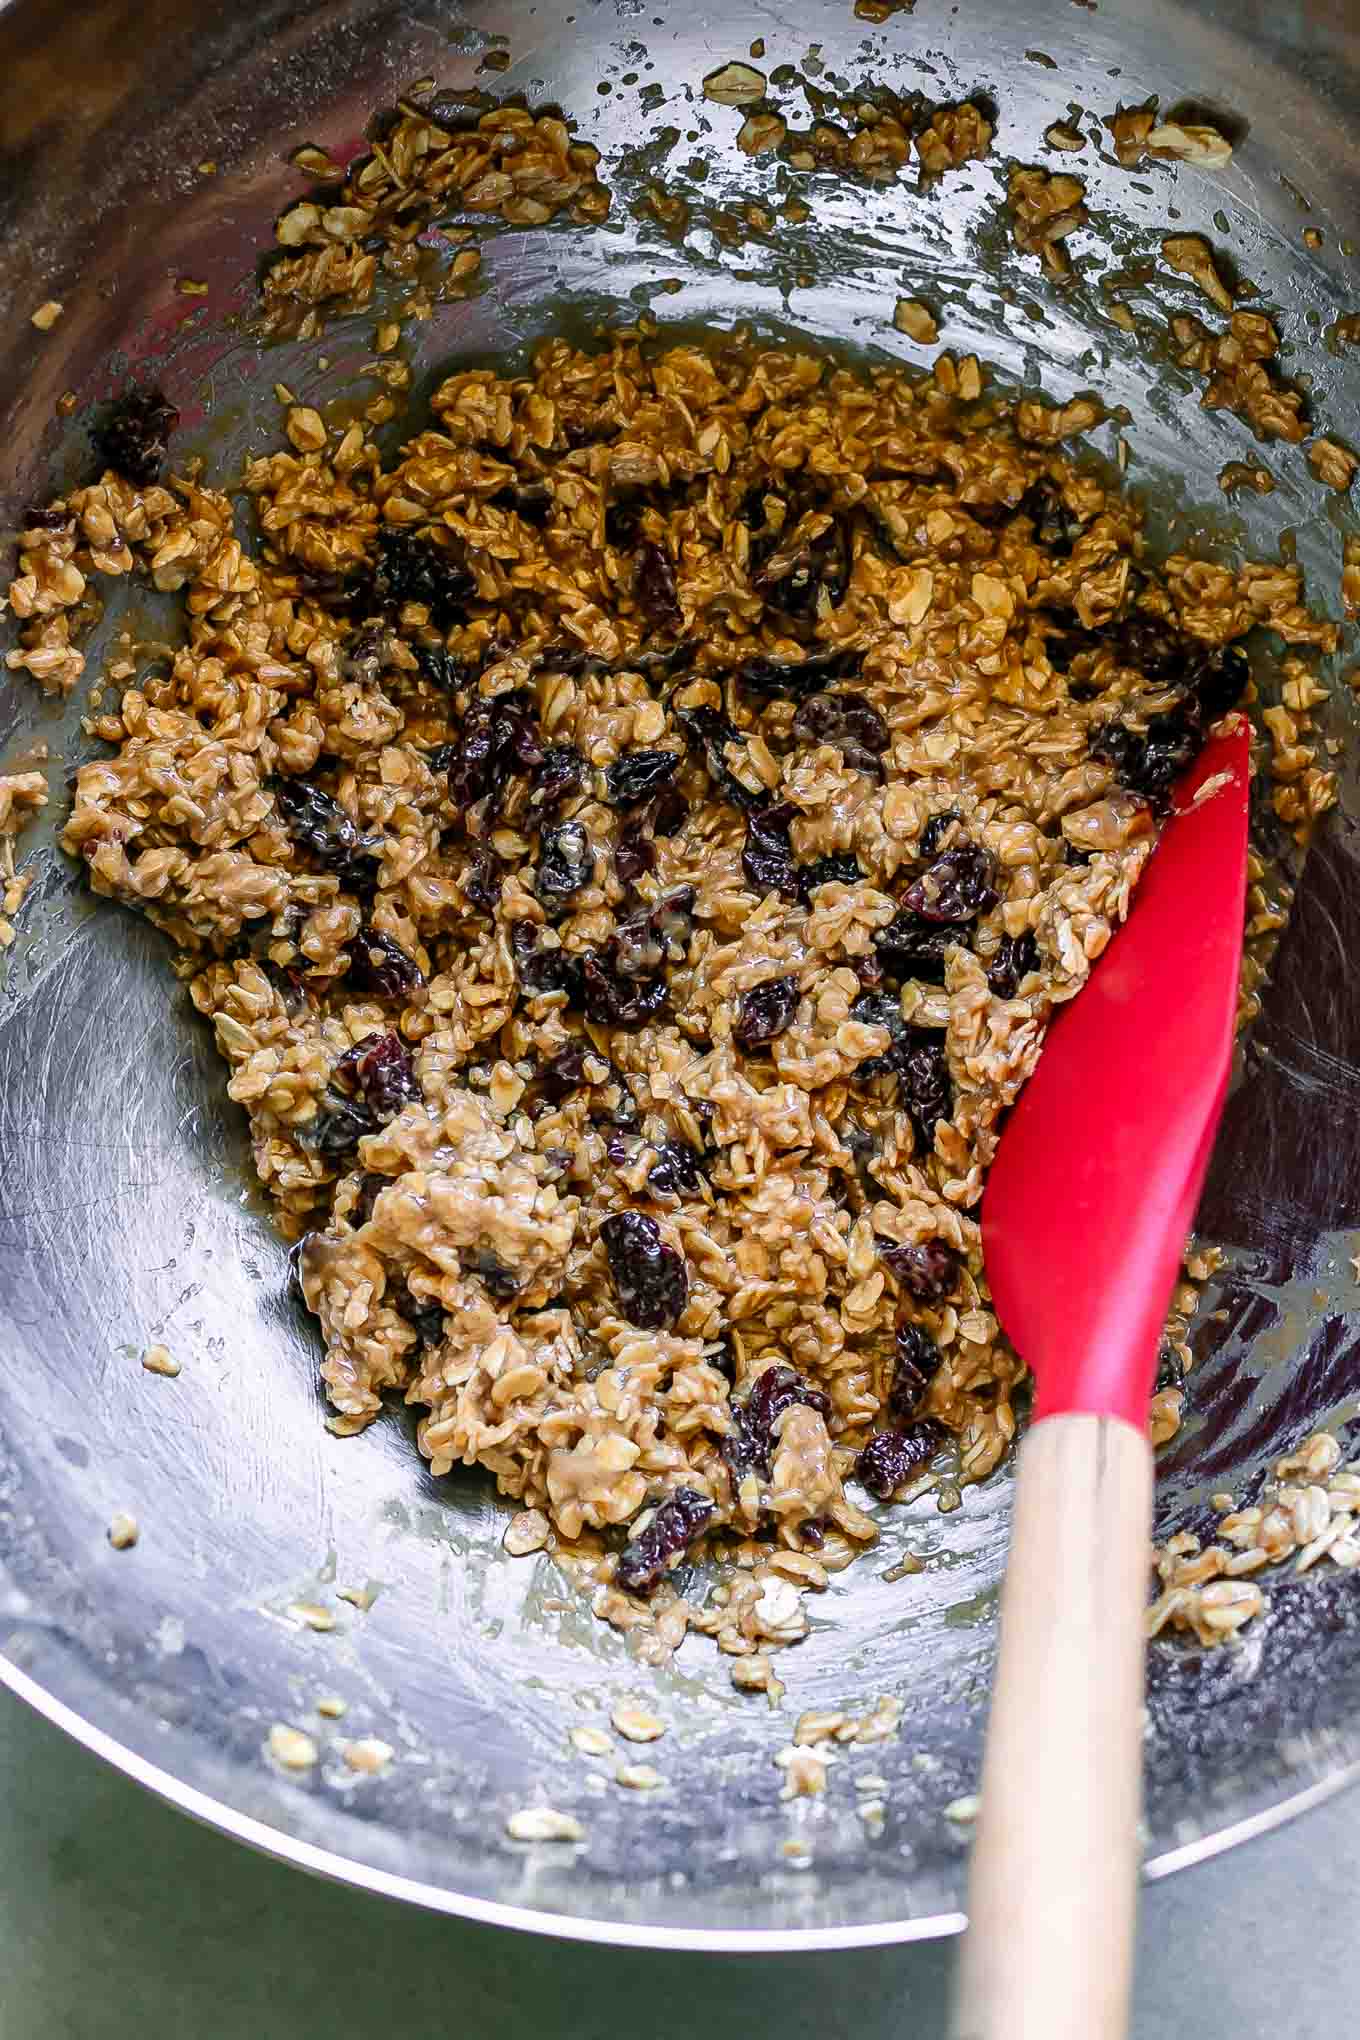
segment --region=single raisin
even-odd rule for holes
[[[902,1013],[900,997],[894,992],[865,990],[852,1002],[849,1017],[862,1024],[886,1027],[891,1037],[888,1049],[884,1054],[867,1059],[859,1065],[856,1073],[860,1078],[869,1079],[889,1074],[894,1068],[893,1053],[907,1042],[910,1031]]]
[[[382,998],[396,998],[424,984],[425,980],[416,962],[393,938],[382,932],[369,927],[361,930],[351,943],[348,979],[352,990]]]
[[[331,1158],[353,1153],[360,1139],[378,1130],[378,1124],[364,1099],[348,1097],[329,1086],[320,1099],[314,1117],[300,1126],[296,1137],[301,1145],[321,1156]]]
[[[999,896],[995,888],[996,866],[993,856],[981,846],[965,839],[938,856],[905,891],[903,899],[907,907],[930,922],[957,924],[968,922],[995,905]]]
[[[449,652],[442,642],[412,644],[418,668],[424,677],[444,694],[451,696],[471,686],[475,677],[473,669],[467,663]]]
[[[618,550],[628,550],[634,546],[640,534],[643,514],[647,506],[646,498],[637,494],[617,498],[606,507],[604,519],[604,533],[606,544]]]
[[[864,874],[856,856],[849,852],[834,852],[796,868],[800,897],[806,902],[818,887],[832,883],[857,886],[863,882]]]
[[[737,730],[719,711],[706,707],[677,710],[676,717],[692,747],[701,753],[705,768],[717,791],[740,809],[748,810],[760,804],[765,797],[748,789],[733,773],[726,759],[727,748],[744,742]]]
[[[935,1342],[921,1325],[904,1317],[898,1324],[895,1339],[893,1375],[886,1406],[888,1415],[894,1424],[908,1425],[914,1417],[930,1382],[939,1368],[942,1357]]]
[[[657,543],[645,541],[637,548],[634,581],[634,595],[644,616],[653,628],[674,636],[681,627],[683,620],[677,592],[674,568],[664,548]]]
[[[1018,936],[1003,935],[987,972],[987,981],[990,989],[997,996],[1004,999],[1014,998],[1023,979],[1039,968],[1040,955],[1033,931],[1025,930]]]
[[[793,735],[815,744],[829,744],[839,749],[848,769],[882,776],[881,755],[888,748],[889,734],[883,718],[862,694],[849,690],[812,694],[800,704],[793,722]]]
[[[757,984],[742,996],[733,1030],[733,1037],[743,1052],[749,1054],[770,1043],[785,1032],[796,1016],[800,997],[799,979],[795,976],[787,976]]]
[[[926,860],[934,859],[946,845],[952,827],[960,821],[958,809],[948,809],[933,814],[926,823],[921,835],[918,847],[919,855]]]
[[[585,759],[574,746],[564,744],[545,748],[539,761],[532,769],[529,782],[528,807],[533,813],[542,813],[559,806],[563,800],[580,790],[585,778]]]
[[[492,917],[500,905],[504,881],[504,869],[501,862],[489,848],[483,845],[476,848],[460,876],[462,889],[471,906],[478,911]]]
[[[955,1249],[942,1239],[936,1238],[922,1243],[903,1244],[882,1240],[877,1241],[880,1258],[910,1295],[920,1302],[936,1303],[953,1294],[958,1285],[962,1258]]]
[[[635,1531],[616,1561],[615,1582],[626,1592],[643,1595],[652,1591],[669,1568],[672,1560],[684,1551],[702,1533],[714,1513],[714,1504],[695,1490],[681,1486],[652,1513],[642,1529]]]
[[[742,871],[749,885],[762,896],[772,890],[789,899],[797,899],[799,887],[790,834],[791,824],[799,812],[791,802],[767,801],[747,812],[745,840],[742,853]]]
[[[730,1405],[730,1430],[722,1442],[721,1452],[736,1487],[750,1470],[768,1478],[772,1470],[775,1442],[773,1434],[776,1422],[788,1408],[797,1405],[811,1408],[825,1420],[831,1418],[830,1400],[789,1366],[777,1363],[763,1370],[743,1399]]]
[[[149,488],[158,481],[168,453],[168,443],[179,422],[179,412],[157,387],[130,391],[114,401],[90,434],[101,462],[136,485]]]
[[[689,1278],[682,1256],[663,1242],[655,1221],[636,1211],[623,1211],[605,1219],[600,1229],[620,1310],[626,1319],[640,1329],[671,1329],[682,1316],[689,1298]]]
[[[699,1156],[687,1141],[675,1140],[663,1143],[657,1150],[657,1158],[648,1171],[647,1181],[652,1192],[657,1195],[673,1195],[678,1197],[697,1194],[701,1187]]]
[[[1198,727],[1186,714],[1183,706],[1149,718],[1143,734],[1116,720],[1093,729],[1089,741],[1091,756],[1111,766],[1119,782],[1157,807],[1165,807],[1173,784],[1197,756],[1202,740]]]
[[[634,821],[624,825],[619,831],[614,850],[614,870],[619,883],[629,890],[635,886],[639,878],[654,868],[656,860],[655,846],[641,822]]]
[[[378,535],[378,561],[373,589],[380,604],[398,606],[409,603],[424,605],[437,629],[444,629],[466,620],[467,605],[476,595],[476,580],[453,550],[429,535],[419,536],[409,531],[385,528]]]
[[[901,1100],[924,1141],[930,1145],[938,1122],[950,1118],[953,1110],[953,1087],[949,1072],[943,1033],[913,1026],[908,1029],[909,1040],[893,1049],[893,1064],[897,1075]]]
[[[380,864],[375,852],[376,839],[363,836],[355,822],[333,797],[307,780],[282,779],[273,786],[275,805],[291,839],[315,857],[324,869],[337,876],[362,897],[376,890]]]
[[[886,1430],[874,1433],[860,1453],[856,1462],[856,1476],[872,1495],[881,1500],[889,1500],[905,1482],[925,1467],[943,1442],[943,1431],[933,1420],[925,1419],[904,1430]]]
[[[590,882],[595,870],[595,854],[585,827],[577,822],[568,822],[556,828],[543,828],[540,832],[540,856],[534,880],[534,890],[539,900],[548,908],[558,908]]]
[[[886,1027],[891,1037],[886,1054],[865,1059],[855,1074],[865,1080],[892,1074],[897,1076],[901,1101],[925,1141],[931,1142],[936,1124],[952,1114],[952,1088],[943,1033],[906,1023],[897,995],[867,990],[858,996],[850,1008],[851,1017],[861,1022]]]
[[[948,924],[933,923],[910,911],[902,911],[873,937],[874,951],[883,974],[890,982],[899,984],[908,980],[939,984],[945,981],[947,950],[961,940],[958,929]]]
[[[519,984],[525,997],[531,999],[565,994],[568,1004],[578,1004],[582,997],[584,972],[582,956],[569,952],[559,944],[539,944],[531,924],[522,921],[516,923],[512,932],[511,943]]]
[[[641,978],[621,974],[608,948],[604,952],[586,951],[581,960],[581,981],[580,1002],[586,1017],[592,1024],[634,1031],[660,1016],[667,1009],[669,994],[665,976]]]
[[[671,782],[680,762],[680,755],[672,750],[635,750],[624,754],[606,770],[606,800],[614,807],[635,807],[647,801]]]
[[[1184,679],[1195,647],[1194,643],[1163,621],[1136,611],[1121,621],[1113,635],[1117,661],[1142,673],[1145,679],[1153,682],[1180,681]]]
[[[1216,722],[1239,702],[1251,677],[1251,665],[1246,653],[1238,644],[1228,644],[1210,649],[1191,676],[1190,689],[1203,721],[1208,725]]]
[[[554,505],[553,493],[548,483],[539,481],[506,486],[487,499],[490,503],[499,508],[513,511],[523,521],[536,528],[542,528],[550,519]]]
[[[359,1179],[358,1189],[352,1209],[350,1223],[356,1229],[370,1221],[378,1196],[391,1179],[374,1172],[364,1172]]]
[[[559,1051],[542,1066],[539,1081],[544,1096],[554,1103],[558,1103],[586,1084],[585,1058],[586,1050],[582,1045],[574,1043]]]
[[[785,561],[776,579],[767,564],[754,583],[772,604],[789,616],[813,619],[841,602],[848,584],[851,562],[848,542],[840,521],[833,520],[825,531],[802,545]]]
[[[623,977],[640,977],[654,973],[666,963],[684,962],[693,930],[692,912],[696,897],[694,887],[679,887],[652,907],[643,907],[617,924],[609,948],[612,965]]]
[[[737,670],[738,684],[746,691],[763,700],[793,699],[800,700],[824,688],[828,683],[847,676],[856,670],[862,654],[838,650],[812,654],[799,661],[778,660],[761,654],[744,662]]]
[[[377,1122],[384,1123],[400,1112],[404,1105],[422,1097],[421,1089],[415,1073],[410,1049],[396,1032],[370,1034],[353,1046],[336,1061],[331,1077],[346,1090],[360,1095]]]

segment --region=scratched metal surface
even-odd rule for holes
[[[1009,1493],[1003,1476],[943,1520],[927,1506],[891,1515],[880,1551],[815,1603],[813,1636],[788,1659],[785,1719],[734,1695],[705,1642],[691,1639],[671,1672],[646,1673],[578,1607],[548,1561],[510,1565],[498,1551],[505,1513],[479,1475],[431,1481],[398,1415],[349,1442],[325,1433],[311,1328],[286,1298],[283,1251],[250,1195],[240,1120],[223,1099],[213,1053],[147,928],[83,894],[47,823],[25,840],[38,880],[0,991],[0,1648],[39,1703],[192,1810],[320,1869],[452,1909],[607,1938],[719,1943],[887,1939],[957,1924],[964,1851],[941,1808],[975,1781]],[[871,357],[925,358],[889,329],[893,299],[911,286],[943,306],[945,339],[1059,395],[1093,384],[1128,409],[1133,465],[1167,537],[1271,551],[1290,529],[1319,600],[1334,609],[1340,520],[1295,458],[1274,458],[1278,493],[1225,513],[1216,470],[1252,449],[1237,421],[1199,412],[1183,376],[1104,320],[1091,278],[1144,250],[1173,204],[1263,287],[1334,430],[1358,441],[1356,374],[1323,345],[1323,328],[1358,299],[1346,235],[1360,226],[1348,117],[1360,80],[1360,40],[1334,5],[932,0],[876,29],[833,0],[702,10],[670,0],[578,0],[580,14],[505,0],[469,8],[280,0],[227,18],[183,0],[136,12],[12,1],[0,10],[0,525],[87,464],[82,418],[54,424],[52,402],[69,386],[85,406],[150,355],[216,479],[272,427],[276,378],[315,398],[353,388],[371,319],[311,350],[260,352],[234,325],[299,142],[352,140],[371,107],[420,74],[561,101],[602,149],[617,203],[606,231],[543,230],[490,241],[485,293],[418,328],[419,369],[512,352],[552,326],[649,309],[662,321],[803,331]],[[1358,1435],[1360,1298],[1348,1259],[1360,1245],[1360,921],[1355,766],[1346,756],[1344,804],[1308,863],[1274,983],[1224,1126],[1201,1225],[1228,1261],[1201,1328],[1190,1422],[1162,1470],[1162,1520],[1180,1523],[1321,1420]],[[1154,1652],[1148,1814],[1154,1871],[1343,1776],[1360,1760],[1360,1586],[1315,1574],[1280,1590],[1272,1619],[1237,1653]],[[999,155],[928,198],[823,186],[805,230],[726,251],[701,225],[681,249],[640,225],[631,208],[659,153],[641,146],[667,122],[678,131],[670,166],[707,156],[706,196],[761,196],[769,175],[734,155],[736,115],[701,101],[699,79],[763,35],[765,60],[944,95],[983,88],[1000,107]],[[1227,174],[1122,173],[1087,149],[1096,230],[1073,241],[1086,279],[1063,297],[1005,250],[994,223],[1000,164],[1039,155],[1042,129],[1075,99],[1094,115],[1154,91],[1216,102],[1246,134]],[[907,1699],[905,1734],[871,1754],[890,1781],[887,1833],[870,1843],[841,1791],[819,1806],[780,1807],[771,1756],[797,1710],[889,1690]],[[657,1758],[668,1785],[641,1806],[565,1753],[564,1718],[593,1719],[620,1694],[643,1695],[673,1724]],[[270,1722],[307,1720],[323,1691],[349,1702],[343,1733],[380,1733],[398,1752],[388,1777],[358,1782],[330,1757],[302,1781],[280,1778],[260,1755]],[[90,751],[77,717],[0,686],[0,757],[46,737],[59,816],[63,771]],[[502,1837],[505,1813],[538,1798],[580,1813],[590,1832],[584,1851],[516,1848]],[[368,1582],[379,1598],[327,1636],[296,1632],[280,1611],[334,1583]],[[184,1362],[177,1382],[145,1376],[136,1356],[162,1337]],[[144,1525],[135,1550],[113,1553],[104,1526],[124,1506]],[[40,339],[26,313],[48,294],[69,306],[57,331]],[[508,37],[512,68],[494,80],[477,69],[492,36]],[[907,1547],[926,1570],[895,1585],[882,1576]],[[790,1833],[812,1844],[810,1868],[780,1856]],[[207,280],[207,298],[176,297],[174,273]],[[1162,306],[1193,298],[1159,282]]]

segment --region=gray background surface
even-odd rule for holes
[[[494,2035],[497,2040],[660,2040],[740,2034],[743,2040],[894,2040],[943,2034],[952,1953],[947,1945],[774,1959],[703,1958],[595,1949],[494,1931],[410,1910],[315,1881],[200,1828],[137,1788],[0,1692],[0,2033],[32,2040],[152,2040],[192,2033],[218,2040],[311,2040],[311,2035]],[[1360,1950],[1353,1932],[1360,1853],[1356,1797],[1344,1796],[1282,1831],[1148,1890],[1142,1913],[1135,2033],[1150,2040],[1323,2034],[1360,1981]]]

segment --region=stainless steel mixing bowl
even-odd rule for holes
[[[506,1512],[480,1474],[431,1480],[398,1413],[348,1442],[325,1432],[312,1330],[286,1295],[284,1253],[250,1191],[240,1120],[224,1100],[215,1056],[147,927],[86,895],[47,827],[0,1006],[0,1674],[74,1734],[193,1813],[310,1868],[478,1918],[621,1942],[751,1948],[885,1942],[958,1924],[965,1843],[942,1809],[975,1784],[1009,1498],[1004,1474],[943,1519],[927,1504],[890,1515],[882,1547],[815,1604],[813,1635],[784,1661],[789,1710],[902,1695],[904,1732],[871,1755],[889,1782],[886,1832],[869,1840],[846,1791],[785,1807],[770,1758],[787,1730],[695,1639],[667,1673],[643,1671],[543,1561],[509,1564],[498,1550]],[[1360,33],[1350,1],[925,0],[876,27],[841,0],[740,0],[714,13],[674,0],[490,0],[460,15],[442,0],[266,0],[252,8],[12,0],[0,10],[0,525],[88,468],[85,409],[150,357],[215,477],[273,430],[275,380],[315,399],[355,388],[371,320],[313,347],[260,349],[237,322],[299,143],[351,141],[373,109],[418,76],[560,102],[602,150],[616,205],[601,232],[556,227],[490,238],[484,294],[417,329],[421,375],[467,358],[511,359],[542,332],[650,310],[660,322],[801,332],[873,359],[913,352],[890,327],[894,298],[916,286],[944,308],[944,338],[1059,396],[1093,384],[1128,411],[1132,469],[1168,535],[1271,553],[1289,529],[1318,600],[1335,609],[1341,519],[1295,454],[1272,459],[1279,489],[1228,514],[1215,475],[1253,447],[1234,417],[1207,413],[1165,354],[1110,324],[1094,276],[1154,247],[1168,217],[1211,234],[1274,307],[1319,416],[1360,444],[1356,372],[1324,344],[1324,327],[1358,300],[1351,232],[1360,233]],[[1356,762],[1345,753],[1343,802],[1308,861],[1276,975],[1225,1122],[1201,1224],[1228,1259],[1198,1324],[1189,1423],[1161,1468],[1162,1525],[1196,1520],[1212,1490],[1243,1487],[1318,1420],[1356,1436],[1360,1127]],[[1150,1871],[1159,1875],[1330,1791],[1360,1766],[1360,1585],[1322,1570],[1279,1586],[1272,1615],[1235,1651],[1155,1647],[1148,1752]],[[762,180],[732,147],[739,116],[703,101],[699,80],[760,37],[772,67],[996,100],[999,153],[922,198],[902,189],[821,188],[807,228],[728,250],[701,231],[676,248],[633,212],[663,124],[680,131],[672,159],[709,156],[708,194],[750,193]],[[1242,140],[1227,172],[1122,171],[1087,148],[1094,218],[1076,287],[1058,291],[1006,248],[995,213],[1005,158],[1032,159],[1072,99],[1097,115],[1152,93],[1213,104]],[[642,1695],[670,1722],[655,1796],[593,1790],[563,1728],[627,1694]],[[345,1732],[381,1734],[398,1752],[387,1776],[360,1781],[334,1762],[287,1778],[261,1754],[271,1722],[308,1720],[321,1693],[346,1699]],[[59,814],[63,772],[98,747],[24,682],[0,693],[0,757],[47,739]],[[508,1842],[506,1812],[540,1798],[580,1813],[590,1837],[582,1850]],[[336,1581],[381,1588],[330,1635],[297,1631],[281,1611]],[[173,1385],[143,1375],[136,1356],[163,1338],[185,1363]],[[116,1553],[104,1533],[116,1508],[141,1518],[141,1543]],[[48,296],[67,308],[46,336],[28,318]],[[907,1547],[925,1559],[916,1577],[885,1577]],[[1164,278],[1146,301],[1194,303]],[[500,77],[479,68],[493,45],[512,59]]]

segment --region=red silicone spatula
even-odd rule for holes
[[[1232,1053],[1246,881],[1249,725],[1240,716],[1212,741],[1176,791],[1175,812],[1135,894],[1130,915],[1077,998],[1056,1017],[1036,1070],[1005,1127],[981,1206],[985,1269],[999,1319],[1036,1379],[1035,1420],[1018,1453],[1015,1510],[973,1862],[957,2030],[967,2040],[1112,2040],[1125,2033],[1136,1884],[1151,1465],[1145,1426],[1159,1340],[1222,1106]]]

